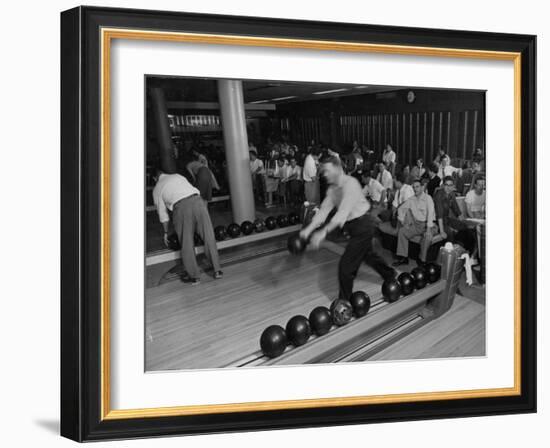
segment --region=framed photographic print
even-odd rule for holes
[[[61,434],[78,441],[536,412],[536,103],[535,36],[168,12],[80,7],[61,13],[61,176],[62,222]]]

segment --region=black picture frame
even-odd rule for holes
[[[61,13],[61,337],[61,435],[79,441],[289,428],[536,412],[536,258],[536,36],[526,35],[293,20],[91,7],[78,7]],[[100,31],[102,27],[252,36],[275,38],[356,42],[437,48],[514,52],[521,53],[521,359],[521,394],[514,396],[280,410],[139,418],[101,419],[101,255],[100,248],[102,204],[101,200],[100,103],[101,94]]]

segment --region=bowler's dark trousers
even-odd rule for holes
[[[204,253],[211,264],[215,272],[221,270],[220,265],[216,242],[210,217],[204,201],[198,194],[180,200],[173,206],[173,222],[178,238],[181,243],[181,255],[185,270],[190,278],[200,278],[200,271],[196,259],[194,248],[194,235],[196,231],[204,242]]]
[[[360,217],[347,222],[343,229],[348,231],[351,237],[343,254],[340,259],[338,268],[339,284],[339,299],[349,300],[353,291],[353,281],[362,262],[366,263],[379,273],[384,279],[393,274],[394,270],[386,263],[382,257],[373,250],[372,241],[377,224],[376,219],[368,213]]]

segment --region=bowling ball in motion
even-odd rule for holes
[[[306,317],[301,315],[298,315],[291,318],[288,322],[286,326],[286,332],[288,340],[295,346],[301,346],[307,342],[311,335],[311,329],[309,321]]]
[[[289,222],[288,221],[288,217],[285,215],[280,215],[276,217],[277,225],[280,227],[284,227],[288,226]]]
[[[227,238],[227,235],[226,230],[224,226],[216,226],[214,230],[215,239],[218,241],[222,241]]]
[[[241,232],[241,229],[239,225],[235,223],[231,223],[227,228],[227,233],[231,238],[235,238],[239,236]]]
[[[382,294],[385,300],[390,303],[394,302],[398,300],[401,294],[401,287],[399,282],[395,279],[389,279],[383,282],[382,289]]]
[[[276,228],[277,224],[276,218],[271,216],[265,219],[265,226],[268,230],[272,230]]]
[[[333,322],[338,326],[342,326],[350,322],[353,315],[353,309],[351,304],[348,300],[337,299],[332,302],[330,309]]]
[[[173,251],[181,249],[181,245],[180,245],[178,237],[176,233],[172,233],[172,234],[168,236],[168,248]]]
[[[370,298],[364,291],[356,291],[352,293],[350,300],[355,316],[359,318],[365,316],[368,312],[370,308],[371,303]]]
[[[286,332],[281,326],[277,325],[271,325],[264,330],[261,336],[260,341],[260,346],[262,351],[264,355],[270,358],[274,358],[281,355],[284,351],[286,347],[288,342]]]
[[[241,225],[241,227],[240,228],[243,235],[249,235],[253,232],[254,228],[254,224],[252,222],[248,221],[244,221]]]
[[[397,280],[400,284],[403,295],[407,295],[411,294],[414,290],[414,277],[410,274],[406,272],[402,272],[398,277]]]
[[[289,225],[298,225],[300,220],[298,214],[293,212],[288,215],[288,221]]]
[[[433,263],[428,263],[425,268],[428,283],[433,283],[439,280],[441,276],[441,267],[439,264]]]
[[[312,310],[309,316],[309,320],[312,331],[318,336],[321,336],[329,332],[332,326],[332,320],[331,313],[329,309],[323,306],[318,306]]]
[[[427,282],[427,277],[426,272],[424,268],[418,266],[411,271],[411,275],[413,276],[414,280],[414,284],[416,289],[421,289],[425,287]]]
[[[301,238],[299,234],[295,234],[290,236],[287,240],[287,247],[290,253],[294,255],[299,255],[303,253],[306,249],[307,245],[307,241],[305,239]]]
[[[263,220],[259,218],[254,221],[254,229],[256,233],[260,233],[264,231],[265,229],[265,224]]]

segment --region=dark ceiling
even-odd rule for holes
[[[326,83],[295,82],[279,81],[245,81],[243,83],[243,92],[245,103],[268,103],[275,104],[353,95],[398,90],[403,87],[369,85]],[[148,77],[148,86],[159,86],[164,89],[166,101],[207,102],[218,102],[216,79],[167,77]],[[314,92],[328,92],[323,94],[314,94]]]

